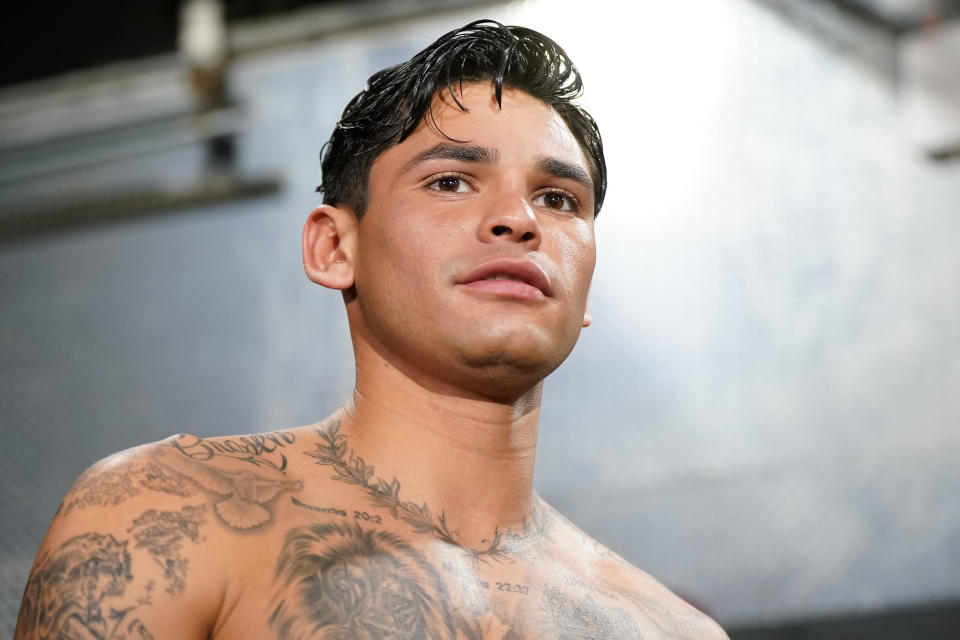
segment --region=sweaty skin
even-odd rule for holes
[[[435,101],[432,121],[377,157],[371,170],[368,208],[360,219],[348,209],[324,205],[311,212],[304,229],[304,264],[310,280],[344,292],[357,365],[354,396],[332,416],[315,424],[266,434],[211,438],[186,434],[117,454],[91,467],[68,492],[41,547],[25,591],[15,639],[429,639],[434,640],[727,638],[713,621],[574,527],[534,493],[532,483],[542,381],[569,353],[587,319],[586,299],[595,261],[593,192],[584,155],[562,120],[549,107],[524,93],[506,89],[499,107],[488,84],[464,84],[461,111],[442,92]]]

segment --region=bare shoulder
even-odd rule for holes
[[[300,485],[298,481],[289,479],[272,453],[281,447],[265,436],[208,439],[181,433],[165,440],[124,451],[100,460],[81,475],[66,494],[41,545],[27,584],[16,630],[16,640],[53,637],[142,638],[207,638],[215,625],[230,583],[225,555],[256,546],[258,539],[274,519],[273,506],[279,495]]]
[[[216,599],[216,591],[193,579],[194,565],[202,565],[209,511],[190,482],[157,460],[162,446],[155,443],[115,454],[89,467],[67,492],[40,547],[25,590],[15,635],[16,640],[54,637],[147,638],[178,633],[184,638],[202,637],[202,609]],[[175,606],[182,606],[184,615],[164,621],[156,614]]]
[[[595,593],[598,601],[602,601],[629,614],[636,622],[638,630],[643,630],[643,637],[700,640],[729,640],[727,635],[715,621],[666,587],[646,572],[636,567],[585,533],[553,509],[548,507],[554,526],[554,539],[559,555],[578,577],[580,582]]]
[[[100,522],[124,518],[128,510],[137,508],[149,502],[156,504],[154,500],[149,500],[148,495],[151,491],[182,499],[190,497],[195,492],[188,482],[175,473],[171,467],[163,462],[163,443],[151,443],[116,453],[93,464],[75,481],[65,496],[56,515],[51,532],[69,523],[82,522],[92,515]]]
[[[612,591],[629,600],[656,622],[658,627],[667,632],[666,637],[702,640],[729,640],[727,635],[716,622],[642,570],[632,565],[615,553],[596,543],[599,551],[605,558],[597,564],[597,572]]]
[[[94,464],[75,482],[63,500],[54,523],[82,518],[80,512],[91,511],[98,520],[120,518],[144,505],[169,505],[198,500],[205,504],[211,516],[229,529],[237,531],[254,531],[272,523],[271,504],[282,492],[299,489],[302,483],[287,473],[288,453],[295,440],[291,432],[274,432],[268,434],[210,437],[181,433],[160,441],[117,453]]]

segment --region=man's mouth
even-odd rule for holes
[[[472,270],[457,283],[472,290],[503,297],[534,300],[549,297],[552,293],[549,279],[541,268],[528,260],[502,258],[485,262]]]

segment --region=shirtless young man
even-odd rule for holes
[[[566,358],[588,320],[587,294],[595,262],[594,221],[605,192],[605,170],[599,134],[591,117],[570,102],[582,87],[576,70],[556,43],[530,30],[481,21],[444,36],[408,62],[372,76],[369,88],[349,103],[323,157],[324,204],[310,213],[302,235],[306,274],[314,282],[343,292],[356,358],[356,384],[352,399],[319,424],[261,435],[215,438],[182,435],[114,455],[89,469],[68,492],[41,547],[24,596],[15,639],[451,639],[726,639],[716,624],[571,525],[533,493],[532,483],[542,380]]]

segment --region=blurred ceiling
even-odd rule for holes
[[[148,2],[130,2],[122,0],[93,0],[89,2],[19,2],[5,6],[0,51],[6,64],[0,66],[0,86],[7,86],[79,69],[168,52],[175,51],[179,3],[175,0],[152,0]]]
[[[178,12],[183,0],[152,0],[148,2],[130,2],[126,0],[93,0],[88,2],[34,3],[22,2],[4,10],[7,18],[0,43],[1,60],[17,62],[0,66],[0,87],[43,78],[78,69],[176,51]],[[806,6],[826,5],[875,28],[897,36],[909,33],[928,25],[960,17],[960,0],[790,0],[791,12]],[[392,16],[447,7],[461,7],[472,3],[461,0],[297,0],[223,0],[228,22],[249,21],[321,5],[338,6],[346,13],[361,14],[368,19],[377,15]]]
[[[0,87],[21,83],[75,70],[114,62],[176,51],[178,13],[182,0],[152,0],[148,2],[130,2],[126,0],[94,0],[90,2],[60,2],[53,8],[46,2],[22,2],[5,11],[8,16],[0,43],[3,61],[17,60],[0,67]],[[790,5],[829,5],[865,23],[894,35],[903,35],[932,24],[960,17],[960,0],[791,0]],[[460,0],[406,1],[336,0],[224,0],[227,20],[231,22],[252,20],[321,5],[337,5],[375,19],[377,14],[396,16],[398,5],[410,5],[410,9],[428,10],[446,7],[460,7],[471,3]]]
[[[92,0],[88,2],[21,2],[5,8],[0,40],[0,58],[8,63],[0,66],[0,88],[80,69],[176,51],[179,12],[184,0],[155,0],[131,2],[127,0]],[[477,0],[222,0],[227,22],[249,21],[291,13],[310,8],[331,8],[342,20],[344,13],[367,22],[379,18],[407,17],[419,13],[483,3]]]

